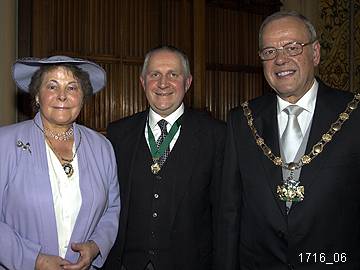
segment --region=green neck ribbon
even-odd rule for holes
[[[148,134],[148,138],[150,147],[151,154],[153,159],[157,160],[162,156],[174,137],[181,125],[181,120],[182,116],[180,116],[175,122],[172,126],[168,134],[163,141],[159,147],[160,148],[157,148],[155,139],[151,129],[149,125],[149,121],[147,121]]]

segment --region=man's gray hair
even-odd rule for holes
[[[178,55],[181,61],[183,67],[183,71],[185,76],[185,78],[187,78],[191,76],[190,70],[190,66],[188,58],[184,52],[183,52],[179,49],[173,46],[169,45],[163,45],[154,48],[147,52],[143,65],[141,75],[144,79],[145,78],[149,62],[150,59],[153,54],[160,51],[166,51],[174,53]]]
[[[307,42],[314,42],[317,38],[317,36],[315,28],[311,22],[303,15],[295,11],[289,11],[283,10],[285,11],[280,11],[272,14],[265,18],[263,22],[260,27],[259,34],[259,49],[262,49],[262,43],[263,33],[265,26],[271,22],[282,18],[289,17],[293,17],[297,18],[302,21],[308,30],[309,37],[309,41]]]

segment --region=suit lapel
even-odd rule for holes
[[[332,97],[331,92],[325,85],[319,82],[319,87],[317,97],[316,105],[311,126],[309,137],[305,153],[307,154],[311,152],[313,146],[319,141],[323,134],[327,132],[332,124],[337,118],[340,111],[345,109],[345,103],[343,107],[336,108],[340,105],[333,104],[335,99]],[[300,181],[303,186],[304,184],[305,192],[305,199],[311,189],[311,187],[315,180],[319,178],[318,174],[323,164],[324,156],[326,159],[326,146],[324,152],[315,157],[311,163],[302,167],[300,177]],[[293,206],[295,207],[298,203]]]
[[[131,148],[127,150],[127,153],[131,153],[131,155],[129,155],[130,163],[130,167],[128,179],[130,180],[126,183],[125,189],[128,190],[127,194],[131,194],[131,181],[133,177],[133,172],[137,169],[137,165],[135,161],[136,157],[136,153],[138,153],[141,142],[145,135],[145,127],[147,119],[148,111],[147,109],[146,111],[142,113],[141,117],[139,119],[138,123],[134,125],[134,126],[129,132],[130,141],[133,140],[133,143],[128,142],[128,147],[130,147]],[[129,195],[127,199],[126,197],[128,204],[129,197]],[[118,151],[124,151],[120,149],[119,149]]]
[[[133,175],[137,169],[136,158],[138,151],[143,151],[143,148],[141,148],[141,143],[144,138],[145,126],[148,114],[148,109],[142,113],[137,122],[132,125],[128,130],[129,131],[128,138],[126,143],[123,142],[119,145],[123,145],[124,149],[119,149],[116,151],[124,151],[130,155],[128,155],[129,161],[129,175],[123,179],[118,179],[125,184],[121,185],[121,187],[124,191],[120,193],[125,195],[124,202],[122,206],[121,214],[121,218],[120,229],[123,233],[119,236],[123,238],[122,242],[121,251],[123,248],[125,243],[126,235],[128,214],[130,201],[130,197],[132,185]],[[149,169],[150,171],[150,164]]]
[[[274,155],[280,156],[279,141],[278,127],[277,116],[277,110],[276,95],[269,95],[267,100],[265,101],[264,106],[260,109],[259,113],[255,115],[254,122],[260,136],[264,138],[265,142],[271,150]],[[286,211],[284,202],[280,201],[276,192],[277,187],[282,181],[282,172],[280,167],[273,164],[265,154],[261,151],[260,153],[263,166],[267,175],[267,180],[272,193],[277,204],[281,212],[285,216]]]
[[[180,134],[164,166],[164,177],[172,179],[174,187],[175,195],[171,204],[172,209],[171,210],[171,224],[173,224],[177,210],[185,193],[188,188],[190,179],[192,174],[193,168],[198,160],[197,158],[198,148],[200,144],[199,136],[198,135],[201,131],[196,121],[192,116],[192,112],[186,108],[183,116]]]

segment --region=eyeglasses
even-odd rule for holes
[[[267,47],[258,52],[261,60],[266,61],[271,60],[276,58],[279,50],[283,50],[284,54],[287,56],[295,56],[300,55],[303,51],[303,47],[311,44],[315,42],[313,41],[306,43],[292,42],[278,48],[272,47]]]

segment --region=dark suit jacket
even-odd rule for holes
[[[171,211],[172,218],[171,249],[172,259],[176,269],[183,270],[189,269],[200,270],[209,270],[213,252],[213,217],[216,186],[221,176],[221,170],[225,137],[225,124],[208,116],[208,114],[185,108],[180,134],[167,161],[175,168],[170,176],[175,183],[175,207]],[[120,269],[126,235],[130,194],[132,186],[132,174],[138,167],[133,161],[134,152],[138,151],[139,143],[144,133],[148,110],[110,124],[108,131],[108,136],[114,147],[115,153],[117,158],[121,197],[121,212],[118,238],[108,258],[106,269]]]
[[[245,119],[242,108],[237,108],[231,112],[228,121],[228,130],[225,151],[221,196],[219,225],[216,258],[217,270],[230,270],[239,269],[243,270],[322,269],[360,269],[360,109],[355,110],[341,129],[325,147],[322,153],[302,169],[300,177],[301,184],[305,186],[305,201],[293,204],[288,217],[285,212],[285,203],[278,199],[275,188],[282,182],[282,171],[267,158],[256,144]],[[314,114],[306,152],[310,152],[312,147],[330,127],[352,98],[352,94],[328,88],[320,82]],[[253,112],[255,127],[276,156],[280,156],[276,106],[276,94],[269,94],[249,102],[249,106]]]

